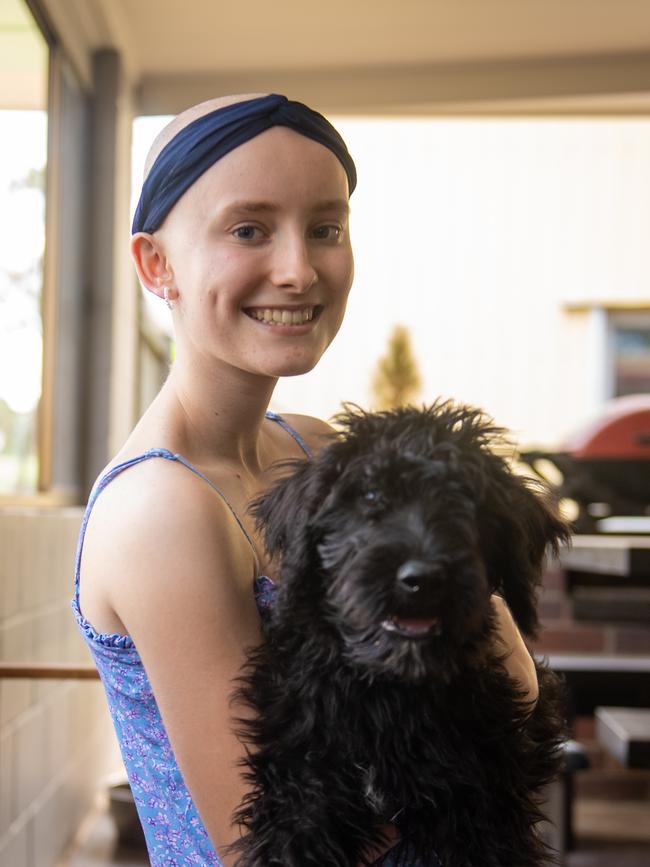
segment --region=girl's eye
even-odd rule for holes
[[[235,228],[232,233],[237,239],[246,241],[253,240],[259,240],[261,235],[261,230],[257,227],[250,225],[246,225]]]
[[[342,235],[342,228],[337,225],[326,225],[315,228],[312,232],[313,237],[319,240],[338,241]]]

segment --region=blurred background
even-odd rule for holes
[[[255,91],[283,92],[326,113],[343,134],[358,166],[359,184],[351,201],[356,274],[346,319],[333,348],[312,373],[279,383],[273,409],[330,417],[347,400],[372,408],[451,397],[478,405],[511,431],[526,469],[552,482],[578,532],[574,547],[547,570],[540,600],[544,628],[534,648],[569,678],[574,744],[560,788],[548,802],[564,864],[574,867],[650,865],[650,146],[650,4],[645,0],[337,0],[316,7],[293,0],[231,4],[206,0],[0,0],[0,866],[37,867],[148,863],[140,851],[110,719],[69,608],[75,540],[89,487],[164,381],[174,349],[169,314],[162,302],[141,292],[128,256],[129,221],[139,193],[145,155],[155,135],[177,111],[214,95]]]

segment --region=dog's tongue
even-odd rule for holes
[[[433,626],[438,620],[438,618],[418,618],[400,617],[396,616],[392,618],[396,625],[405,630],[415,632],[422,632],[427,630]]]

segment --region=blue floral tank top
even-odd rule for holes
[[[97,497],[118,474],[145,460],[156,458],[178,461],[211,485],[223,498],[247,536],[246,530],[223,494],[210,480],[183,458],[164,449],[153,449],[115,466],[97,480],[90,497],[82,522],[76,556],[74,594],[71,604],[77,624],[90,650],[105,690],[109,708],[135,803],[143,829],[152,867],[221,867],[221,862],[213,846],[180,771],[165,729],[152,688],[138,651],[129,635],[98,633],[84,617],[79,607],[79,584],[81,556],[87,523]],[[252,588],[262,618],[272,603],[274,584],[269,578],[263,576],[256,578]],[[269,412],[267,416],[287,430],[309,456],[309,449],[299,435],[281,417]]]

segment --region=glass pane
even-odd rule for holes
[[[617,327],[615,331],[615,354],[616,396],[644,393],[650,392],[650,327]]]
[[[37,489],[38,477],[37,441],[37,409],[41,391],[42,345],[41,301],[45,234],[45,173],[47,150],[47,44],[22,0],[3,0],[0,10],[0,137],[2,153],[0,161],[0,212],[8,216],[2,223],[0,235],[0,494],[31,493]]]

